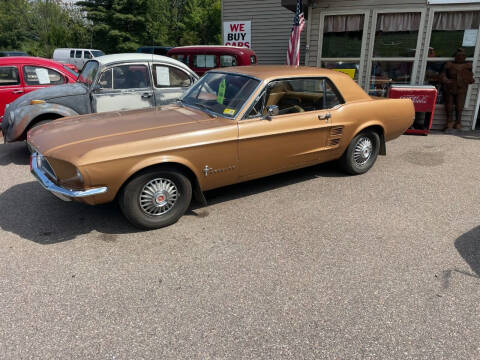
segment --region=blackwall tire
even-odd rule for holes
[[[367,130],[360,133],[354,137],[340,160],[340,163],[343,170],[352,175],[357,175],[365,173],[373,166],[378,156],[380,147],[380,138],[377,132]]]
[[[175,223],[187,210],[190,204],[192,196],[192,186],[190,180],[180,172],[168,170],[150,170],[136,176],[127,183],[121,192],[119,198],[119,204],[122,212],[127,219],[136,227],[147,230],[161,228]]]

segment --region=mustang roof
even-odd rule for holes
[[[226,68],[211,70],[213,72],[218,71],[222,72],[243,74],[252,76],[264,81],[268,81],[279,78],[302,77],[326,77],[333,81],[340,92],[346,101],[365,100],[370,98],[358,84],[357,84],[346,74],[336,71],[314,67],[300,66],[276,65],[253,65],[249,66],[241,66]]]
[[[222,72],[229,72],[243,74],[253,76],[259,79],[264,80],[285,76],[286,77],[325,76],[331,78],[344,78],[349,76],[337,71],[314,67],[300,66],[276,65],[252,65],[250,66],[240,66],[221,69]]]

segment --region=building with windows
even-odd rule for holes
[[[477,122],[480,69],[479,56],[480,0],[406,0],[402,2],[391,0],[303,0],[307,23],[302,46],[303,64],[340,70],[348,73],[372,96],[386,96],[389,86],[393,84],[422,85],[435,85],[439,90],[433,128],[442,129],[446,121],[446,115],[439,77],[444,65],[449,61],[453,61],[457,47],[465,49],[467,61],[472,62],[475,82],[468,87],[462,119],[462,129],[480,128],[480,121]],[[223,0],[223,21],[251,20],[251,46],[257,54],[259,63],[285,63],[289,34],[292,24],[296,0]]]

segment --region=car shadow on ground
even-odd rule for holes
[[[39,183],[33,181],[13,186],[0,195],[0,230],[10,232],[39,244],[46,245],[72,240],[81,235],[96,231],[106,240],[117,235],[133,233],[142,231],[135,228],[123,217],[116,203],[97,206],[92,206],[75,202],[64,202],[43,189]],[[226,187],[210,191],[206,195],[208,206],[263,192],[320,177],[341,177],[346,175],[336,168],[335,162],[320,165]],[[193,202],[191,207],[186,215],[203,217],[202,206]]]
[[[74,239],[80,235],[89,233],[94,230],[102,234],[113,235],[138,232],[139,231],[128,223],[114,204],[94,206],[73,202],[65,202],[57,198],[42,188],[38,182],[33,181],[13,186],[0,195],[0,229],[9,232],[16,234],[21,237],[35,242],[39,244],[52,244]]]
[[[461,255],[468,264],[474,273],[480,278],[480,226],[479,226],[457,238],[455,242],[455,246],[460,255]]]
[[[284,173],[237,184],[209,191],[205,194],[208,204],[211,205],[243,197],[265,192],[290,185],[322,177],[334,177],[336,178],[350,176],[339,169],[337,162],[331,162],[297,170]]]
[[[0,166],[5,166],[10,164],[23,165],[29,165],[29,153],[26,145],[24,141],[8,144],[0,144]]]

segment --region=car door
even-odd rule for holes
[[[129,63],[127,64],[121,64],[108,68],[99,75],[97,84],[92,94],[92,108],[94,112],[121,111],[153,107],[155,103],[148,65],[147,63]]]
[[[23,65],[22,70],[23,80],[24,84],[24,88],[25,94],[35,90],[49,86],[58,85],[66,83],[67,79],[62,74],[55,70],[48,68],[40,66],[34,65]]]
[[[239,167],[241,179],[253,178],[287,170],[298,168],[322,162],[328,160],[328,141],[339,106],[342,102],[340,95],[335,91],[336,99],[326,99],[327,88],[331,88],[331,83],[323,78],[296,78],[274,81],[269,84],[258,98],[243,120],[239,121]],[[273,116],[265,116],[269,107],[275,110]]]
[[[0,119],[4,114],[5,106],[13,101],[24,93],[24,89],[20,78],[18,65],[10,65],[6,66],[0,66]]]
[[[155,103],[156,107],[174,102],[193,84],[194,80],[187,72],[177,67],[165,64],[153,63],[152,66],[152,71],[154,87]]]

